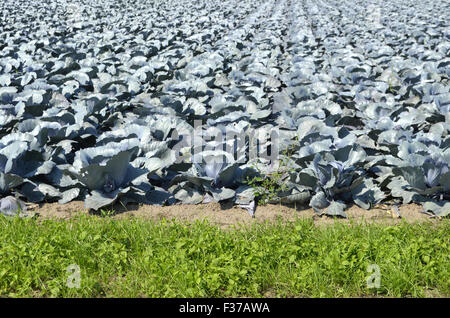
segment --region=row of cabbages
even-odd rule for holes
[[[449,4],[444,1],[362,1],[358,0],[172,1],[130,1],[106,0],[94,5],[91,1],[51,1],[45,5],[38,1],[7,1],[1,14],[0,41],[0,195],[0,210],[5,214],[14,214],[18,207],[17,196],[28,202],[40,202],[84,200],[87,208],[99,209],[118,201],[162,205],[166,204],[232,201],[255,213],[255,194],[245,181],[259,174],[269,174],[277,169],[277,162],[247,154],[280,151],[280,159],[289,166],[283,191],[278,193],[280,202],[310,204],[318,213],[345,216],[344,209],[353,203],[367,209],[385,200],[401,203],[417,202],[424,204],[424,211],[443,217],[450,213],[450,88],[450,32],[445,14]],[[199,121],[207,131],[254,134],[258,131],[278,131],[277,136],[259,144],[207,138],[204,149],[195,126]]]

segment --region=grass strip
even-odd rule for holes
[[[9,218],[0,215],[0,296],[19,297],[374,297],[448,297],[450,293],[449,273],[450,269],[450,220],[443,220],[438,224],[401,224],[394,226],[370,224],[342,224],[337,222],[331,226],[316,227],[311,220],[300,220],[290,223],[256,224],[229,230],[223,230],[206,222],[182,223],[164,220],[160,222],[135,218],[119,219],[83,215],[67,221]]]

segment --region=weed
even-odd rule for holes
[[[265,205],[270,202],[278,200],[280,194],[289,189],[286,182],[290,173],[294,171],[290,166],[291,157],[294,152],[294,147],[291,146],[286,148],[282,153],[277,169],[269,173],[263,172],[256,164],[252,167],[259,173],[255,176],[249,177],[243,182],[253,188],[254,194],[258,204],[261,205]]]
[[[111,208],[112,209],[100,209],[100,216],[105,217],[110,217],[115,215],[116,213],[116,211],[115,210]]]

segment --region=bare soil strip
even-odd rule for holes
[[[280,205],[269,205],[257,207],[254,219],[249,215],[247,211],[236,206],[232,207],[225,207],[215,203],[210,204],[161,206],[147,205],[129,205],[126,210],[121,204],[114,206],[115,215],[111,217],[118,219],[138,217],[158,221],[164,219],[185,222],[192,222],[206,220],[211,224],[226,228],[234,226],[249,225],[253,223],[274,222],[279,220],[289,222],[301,218],[312,219],[316,225],[326,225],[336,223],[366,222],[393,225],[400,223],[404,220],[408,223],[425,222],[439,222],[438,218],[433,218],[421,213],[422,206],[414,204],[399,206],[400,218],[387,209],[377,207],[370,210],[364,210],[355,205],[345,211],[349,219],[333,218],[316,214],[311,208],[305,207],[296,208]],[[36,213],[43,219],[69,219],[79,214],[90,214],[81,200],[63,205],[56,203],[44,203],[29,210]]]

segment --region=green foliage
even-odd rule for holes
[[[278,193],[286,190],[286,186],[283,182],[283,178],[284,174],[280,170],[267,175],[257,176],[247,179],[246,184],[250,186],[254,189],[254,194],[258,201],[258,204],[263,205],[267,204],[268,202],[276,200],[278,197]]]
[[[204,222],[189,224],[164,221],[156,223],[149,220],[104,218],[97,216],[82,216],[66,221],[11,218],[0,216],[0,297],[250,297],[272,296],[281,297],[353,297],[357,296],[420,297],[432,295],[450,296],[450,285],[448,274],[450,259],[450,220],[444,220],[437,224],[403,224],[392,226],[354,224],[337,224],[317,228],[312,221],[300,220],[293,223],[258,224],[244,228],[224,230]],[[380,266],[381,278],[380,288],[368,288],[366,283],[368,275],[367,268],[371,263]],[[69,288],[67,267],[72,264],[79,266],[81,278],[80,288]]]
[[[116,213],[116,211],[115,210],[111,208],[112,209],[100,209],[100,216],[105,217],[110,217],[115,215]]]
[[[389,76],[387,82],[389,86],[388,90],[387,91],[392,94],[396,94],[398,93],[394,88],[393,84],[394,78],[391,76]]]
[[[251,177],[247,177],[244,183],[253,188],[254,194],[259,205],[265,205],[270,202],[275,201],[279,199],[279,194],[288,190],[286,182],[289,176],[289,173],[294,171],[289,165],[290,159],[294,151],[293,147],[289,147],[283,151],[278,169],[266,175],[257,165],[254,165],[254,169],[258,171],[258,175]]]

